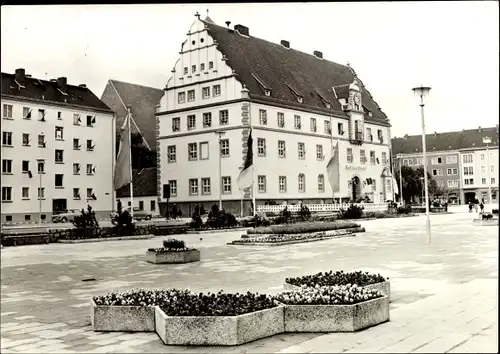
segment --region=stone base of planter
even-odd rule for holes
[[[191,250],[183,252],[158,252],[146,251],[146,261],[150,263],[158,264],[179,263],[187,263],[200,261],[200,250]]]
[[[153,235],[140,235],[136,236],[131,236],[111,237],[107,238],[105,237],[101,238],[81,239],[70,240],[64,239],[58,239],[57,242],[60,243],[80,243],[97,242],[110,241],[131,240],[139,240],[150,239],[154,237]]]
[[[278,307],[238,316],[214,316],[186,317],[168,316],[158,307],[155,308],[155,312],[156,332],[165,344],[170,345],[216,345],[227,346],[238,345],[284,332],[284,306],[278,306]]]
[[[285,327],[285,332],[351,332],[356,331],[376,325],[390,320],[389,309],[389,300],[385,295],[384,297],[352,305],[285,305],[284,315]]]
[[[91,323],[94,331],[142,332],[155,332],[155,307],[127,306],[97,306],[92,298],[91,300]]]
[[[475,225],[482,226],[498,226],[499,224],[499,220],[498,218],[494,218],[492,219],[486,220],[480,219],[474,219],[473,221]]]
[[[379,290],[383,295],[387,296],[390,302],[391,302],[390,289],[390,282],[388,281],[384,281],[386,282],[383,282],[372,284],[365,286],[366,289]],[[283,285],[283,289],[286,291],[291,291],[300,289],[300,287],[295,285],[290,284],[285,282]]]

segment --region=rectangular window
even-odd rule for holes
[[[383,140],[383,135],[382,130],[378,129],[377,132],[377,136],[380,142],[383,143],[384,139]]]
[[[431,160],[431,164],[435,165],[439,163],[438,162],[437,157],[432,157]]]
[[[325,185],[324,176],[325,175],[322,174],[318,175],[318,192],[324,192],[325,190]]]
[[[298,145],[298,158],[301,159],[305,159],[305,144],[301,142],[299,142]]]
[[[186,101],[186,96],[185,92],[179,92],[178,95],[178,103],[185,103]]]
[[[176,147],[175,145],[171,145],[167,147],[167,155],[168,163],[175,163],[176,161]]]
[[[222,177],[222,183],[223,193],[226,194],[230,194],[232,190],[231,187],[231,177],[225,176],[227,177]]]
[[[285,193],[287,189],[286,176],[279,176],[279,192],[284,193]]]
[[[190,143],[189,142],[188,147],[189,160],[196,160],[198,159],[197,144],[198,143]]]
[[[415,165],[423,165],[423,158],[419,157],[418,158],[417,156]]]
[[[295,129],[301,129],[301,116],[299,115],[294,115],[294,125]]]
[[[177,181],[175,180],[170,180],[168,181],[170,188],[170,195],[173,197],[177,196]]]
[[[447,156],[446,159],[446,163],[448,164],[457,163],[457,156]]]
[[[78,163],[73,163],[73,174],[75,175],[79,175],[80,173],[80,164]]]
[[[219,124],[222,125],[227,125],[229,119],[228,110],[222,110],[220,111],[219,112]]]
[[[45,119],[46,113],[44,109],[39,109],[38,112],[38,119],[41,121],[45,121]]]
[[[453,186],[453,181],[452,180],[448,180],[447,182],[447,186],[448,188],[452,188]]]
[[[192,102],[195,101],[195,90],[189,90],[188,93],[188,102]]]
[[[87,151],[94,151],[95,145],[94,145],[92,140],[91,139],[87,139]]]
[[[366,128],[366,134],[367,140],[372,141],[373,141],[373,136],[371,130],[371,128]]]
[[[285,158],[286,157],[285,142],[280,140],[278,142],[278,157],[283,158]]]
[[[14,118],[13,117],[13,106],[9,104],[4,104],[3,107],[3,118],[10,119]]]
[[[360,150],[360,160],[361,164],[365,164],[367,161],[366,154],[365,150]]]
[[[12,187],[2,187],[2,201],[8,202],[12,201]],[[5,108],[5,105],[4,106]]]
[[[55,177],[55,187],[63,187],[63,174],[56,174]]]
[[[347,157],[347,161],[348,163],[352,163],[353,161],[353,155],[352,148],[347,148],[346,153]]]
[[[211,113],[203,113],[203,127],[211,127],[212,123],[212,120]]]
[[[193,74],[196,73],[196,65],[192,65],[191,71]]]
[[[484,160],[485,156],[485,154],[483,153],[480,154],[480,159],[483,160]]]
[[[332,134],[330,122],[329,120],[324,120],[324,133],[330,135]]]
[[[301,192],[305,192],[306,188],[305,187],[305,175],[301,173],[301,174],[298,175],[298,191]]]
[[[181,126],[180,125],[180,117],[176,117],[172,118],[172,131],[175,132],[180,131]]]
[[[284,128],[285,126],[284,113],[278,112],[277,115],[277,124],[279,128]]]
[[[403,159],[403,164],[404,166],[408,166],[408,160],[407,159]]]
[[[467,154],[463,155],[463,163],[473,163],[473,155],[471,154]]]
[[[409,160],[408,161],[408,166],[413,166],[413,160],[411,159]]]
[[[259,123],[262,125],[267,125],[267,111],[262,109],[259,109]]]
[[[45,136],[41,134],[39,134],[38,137],[38,147],[44,147],[46,146],[45,141]]]
[[[31,119],[31,115],[32,109],[31,109],[28,107],[23,107],[23,118],[26,119]]]
[[[495,178],[491,178],[491,183],[492,185],[496,184],[496,182]]]
[[[55,129],[55,139],[58,140],[63,140],[63,127],[60,127],[56,126]]]
[[[216,97],[221,95],[221,85],[214,85],[212,88],[212,93],[213,97]]]
[[[453,173],[452,172],[452,168],[447,168],[447,175],[452,175]]]
[[[204,72],[205,68],[205,63],[201,63],[200,66],[200,72]]]
[[[201,179],[202,189],[202,194],[207,195],[211,194],[211,187],[210,178],[203,178]]]
[[[12,146],[12,132],[8,132],[4,131],[2,134],[2,145],[7,146]]]
[[[87,164],[86,167],[86,171],[87,175],[93,175],[95,171],[95,169],[92,164]]]
[[[209,64],[209,69],[213,69],[214,68],[214,64],[213,61],[210,61]]]
[[[324,159],[323,150],[323,146],[321,145],[316,145],[316,156],[318,161],[322,161]]]
[[[370,151],[370,162],[373,166],[375,163],[375,151]],[[411,160],[410,160],[410,161],[414,162]]]
[[[87,199],[89,199],[93,198],[93,189],[91,188],[87,188]]]
[[[266,156],[266,140],[263,138],[258,138],[257,141],[257,146],[258,156]]]
[[[89,127],[93,127],[93,124],[95,124],[95,118],[96,120],[95,116],[89,115],[87,115],[86,120],[86,126]]]
[[[494,172],[494,165],[491,165],[490,168],[491,172]]]
[[[188,130],[190,130],[195,129],[196,125],[196,116],[194,115],[188,115],[187,118],[187,124]]]
[[[384,166],[388,164],[387,155],[387,153],[386,152],[382,152],[382,165],[384,165]]]
[[[189,194],[192,195],[198,195],[198,179],[189,179]]]
[[[485,185],[486,183],[486,178],[482,178],[482,184]]]
[[[73,199],[78,200],[82,199],[81,198],[79,188],[73,188]]]
[[[458,175],[458,168],[453,168],[453,175]],[[458,181],[457,182],[458,184]]]
[[[263,193],[267,192],[266,191],[266,176],[262,175],[259,175],[258,178],[258,192]]]
[[[200,156],[200,160],[205,160],[209,159],[209,143],[207,142],[200,142],[199,145]]]
[[[202,90],[202,98],[205,99],[210,98],[210,87],[203,87]]]
[[[310,131],[313,132],[317,132],[317,123],[316,118],[310,118]]]
[[[73,141],[73,149],[76,150],[80,150],[81,146],[79,143],[79,139],[78,138],[74,138]]]
[[[38,166],[37,166],[38,168],[37,169],[39,174],[45,173],[44,169],[45,163],[44,161],[38,161]]]
[[[27,173],[29,170],[29,161],[25,160],[23,160],[22,163],[22,172]]]
[[[30,142],[29,135],[30,134],[24,133],[22,135],[22,145],[25,146],[30,146]]]
[[[2,173],[5,174],[11,174],[12,172],[12,160],[3,159],[2,162]]]
[[[155,211],[156,209],[156,204],[154,200],[151,200],[150,203],[150,209],[151,211]]]
[[[342,136],[344,134],[343,123],[338,123],[338,134]]]
[[[58,163],[63,163],[64,161],[63,156],[63,152],[65,151],[61,150],[55,150],[55,162]]]
[[[486,166],[481,166],[481,172],[484,172],[482,173],[486,172]]]
[[[220,142],[220,153],[221,157],[229,157],[230,150],[229,149],[229,139],[221,139]]]
[[[38,199],[45,199],[45,189],[43,186],[42,188],[38,188],[38,194],[37,192]]]
[[[188,67],[184,67],[184,75],[187,75],[188,73]]]
[[[73,124],[76,125],[80,125],[81,121],[80,115],[78,114],[73,114]]]

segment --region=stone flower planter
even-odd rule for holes
[[[372,284],[365,286],[364,287],[364,288],[373,290],[377,290],[381,291],[382,294],[388,297],[390,303],[391,299],[390,292],[390,282],[388,281],[384,281],[386,282],[383,282]],[[284,290],[287,291],[291,291],[296,290],[301,288],[299,287],[285,282],[283,285]]]
[[[285,305],[284,314],[285,332],[351,332],[356,331],[376,325],[390,320],[389,309],[389,299],[385,296],[383,297],[352,305]]]
[[[284,307],[280,306],[273,308],[237,316],[167,316],[158,305],[155,309],[155,314],[156,332],[165,344],[170,345],[214,345],[227,346],[238,345],[284,332]]]
[[[150,263],[158,264],[175,263],[187,263],[200,261],[200,250],[194,249],[196,250],[191,250],[183,252],[158,252],[146,251],[146,261]]]
[[[91,323],[94,331],[142,332],[155,332],[155,307],[129,306],[97,306],[92,298],[91,300]]]

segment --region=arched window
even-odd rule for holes
[[[324,176],[323,174],[319,174],[318,177],[318,192],[324,192],[325,190]]]
[[[298,191],[301,192],[305,192],[305,175],[301,173],[301,174],[298,175]]]

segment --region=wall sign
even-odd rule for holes
[[[366,169],[366,167],[360,166],[356,166],[346,165],[345,168],[346,170],[353,171],[365,171]]]

